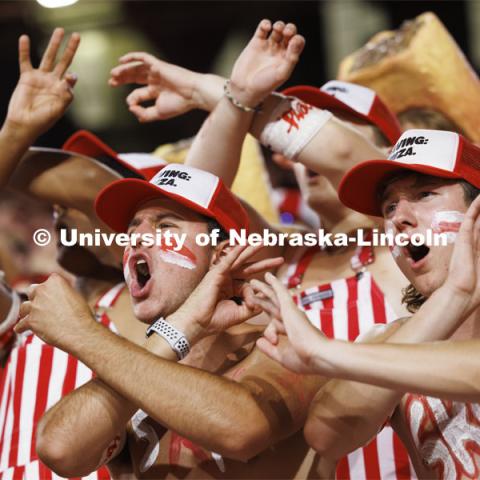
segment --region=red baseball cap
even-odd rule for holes
[[[392,145],[397,141],[402,132],[400,125],[394,113],[388,108],[374,91],[366,87],[351,83],[334,80],[326,83],[320,88],[302,85],[291,87],[284,90],[283,94],[296,97],[305,102],[316,107],[326,109],[338,109],[349,113],[365,121],[378,127]]]
[[[382,216],[381,206],[378,196],[379,189],[393,173],[404,171],[411,171],[442,178],[465,180],[480,189],[480,148],[476,146],[457,133],[447,131],[414,129],[404,132],[390,153],[388,159],[365,161],[352,168],[343,178],[339,186],[339,198],[346,206],[364,214],[376,216]]]
[[[116,232],[125,232],[139,207],[147,201],[167,197],[201,214],[215,219],[227,232],[231,229],[238,231],[242,229],[248,230],[248,214],[234,194],[226,187],[220,178],[208,172],[189,166],[178,164],[172,164],[166,166],[153,177],[149,182],[138,179],[126,179],[118,180],[107,186],[98,194],[95,204],[96,213],[100,219]]]
[[[143,153],[118,153],[106,144],[91,132],[84,130],[79,130],[66,140],[61,150],[69,152],[78,153],[96,160],[104,164],[117,172],[123,177],[134,177],[150,179],[162,168],[168,163],[164,160],[151,154]]]

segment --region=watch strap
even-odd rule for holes
[[[171,346],[172,350],[176,353],[179,360],[181,360],[187,356],[190,350],[190,345],[185,335],[174,327],[163,318],[161,317],[151,324],[146,331],[146,336],[150,337],[154,332],[160,336]]]

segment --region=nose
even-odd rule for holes
[[[398,231],[404,231],[409,228],[413,227],[417,227],[417,221],[414,208],[412,204],[406,199],[400,199],[397,204],[395,210],[394,214],[391,220]]]
[[[143,219],[140,224],[137,225],[132,233],[136,235],[140,235],[135,242],[132,243],[132,248],[136,249],[143,246],[142,241],[142,236],[147,233],[151,235],[152,233],[154,236],[156,231],[154,223],[147,219]]]

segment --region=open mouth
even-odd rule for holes
[[[414,245],[410,243],[405,247],[407,255],[407,256],[411,258],[412,259],[414,264],[416,264],[425,258],[428,254],[430,250],[430,248],[425,245]]]
[[[128,262],[127,272],[130,273],[126,277],[132,297],[138,299],[148,296],[152,277],[150,264],[148,258],[141,254],[131,256]]]
[[[135,265],[135,270],[138,284],[142,288],[147,284],[151,277],[149,267],[147,261],[141,258],[136,260]]]

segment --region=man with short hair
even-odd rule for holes
[[[136,314],[145,322],[152,323],[144,350],[99,328],[77,295],[59,278],[53,275],[45,284],[31,288],[31,303],[24,304],[19,329],[31,328],[46,340],[84,360],[98,374],[97,378],[66,397],[44,416],[39,432],[37,447],[41,458],[57,472],[65,476],[84,475],[103,461],[102,450],[124,431],[129,418],[128,439],[131,461],[121,455],[108,464],[114,475],[128,472],[140,477],[186,476],[197,477],[293,477],[307,450],[299,432],[304,421],[308,404],[320,384],[317,379],[293,375],[253,349],[253,343],[263,330],[263,325],[247,324],[236,325],[259,312],[250,302],[251,290],[245,282],[250,275],[279,266],[280,258],[247,264],[258,248],[228,247],[228,241],[219,242],[217,246],[199,246],[194,239],[199,234],[207,235],[212,218],[224,229],[250,228],[251,224],[243,207],[215,175],[189,166],[169,165],[150,182],[133,180],[118,182],[106,188],[99,198],[97,208],[100,217],[118,231],[129,227],[131,234],[152,234],[161,229],[163,239],[167,232],[185,239],[172,245],[130,246],[125,255],[125,272]],[[258,70],[247,78],[232,75],[232,90],[240,99],[242,90],[235,80],[253,82],[258,72],[279,56],[282,70],[281,78],[290,73],[303,47],[303,39],[297,35],[284,35],[280,30],[272,39],[270,23],[261,25],[252,41],[265,47],[263,60],[258,63]],[[88,457],[81,466],[76,463],[80,452],[88,452]],[[280,79],[265,76],[267,90]],[[235,113],[236,107],[226,99],[224,107]],[[241,100],[248,104],[248,90]]]

